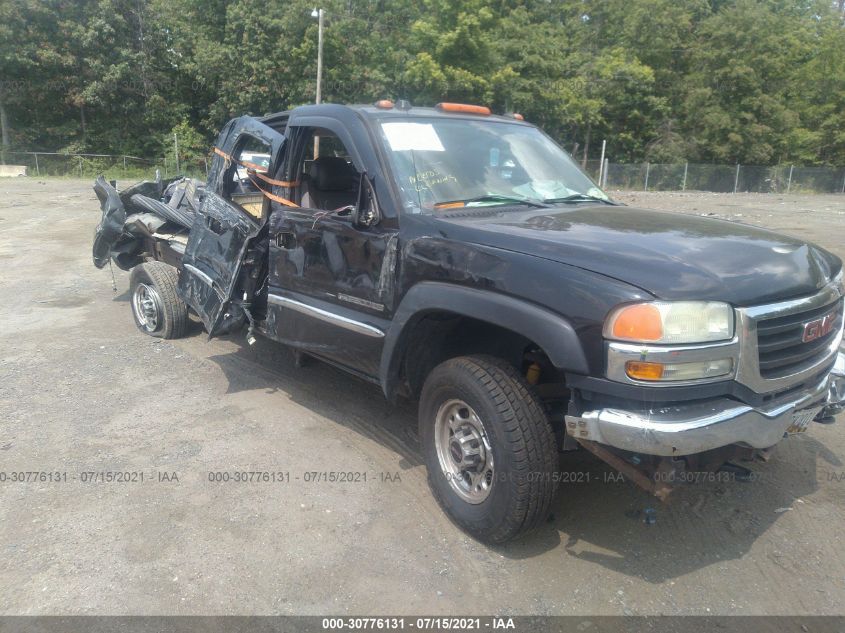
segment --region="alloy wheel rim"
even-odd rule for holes
[[[443,474],[456,494],[463,500],[472,504],[481,504],[489,495],[494,482],[494,472],[493,455],[489,437],[481,419],[467,403],[458,399],[452,399],[442,404],[436,415],[435,424],[435,441],[439,464]]]

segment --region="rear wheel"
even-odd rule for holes
[[[186,304],[180,299],[176,292],[178,273],[175,268],[162,262],[153,261],[141,264],[133,268],[130,279],[131,302],[134,321],[141,331],[153,337],[168,339],[181,337],[185,331],[188,320]]]
[[[539,401],[522,377],[508,364],[491,356],[467,356],[449,360],[436,367],[427,377],[422,392],[419,411],[420,435],[430,486],[439,503],[455,523],[480,540],[493,543],[505,542],[537,526],[548,517],[556,489],[557,451],[552,429]]]

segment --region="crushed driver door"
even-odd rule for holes
[[[262,211],[256,213],[254,207],[249,210],[237,202],[245,187],[254,187],[257,194],[262,195],[256,184],[262,181],[246,176],[242,161],[238,161],[242,150],[254,147],[257,142],[266,146],[269,159],[267,174],[273,174],[280,163],[284,146],[285,137],[252,117],[241,117],[232,121],[222,130],[216,146],[218,150],[212,163],[205,195],[191,229],[183,258],[179,277],[178,294],[201,318],[210,337],[230,331],[243,324],[248,317],[241,300],[249,301],[250,297],[237,297],[238,282],[251,241],[258,235],[266,221],[268,207],[265,200]]]

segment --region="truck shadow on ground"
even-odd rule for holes
[[[608,569],[655,583],[661,583],[704,567],[740,558],[749,552],[755,542],[787,512],[810,512],[812,507],[802,499],[818,490],[820,483],[842,468],[842,460],[810,435],[789,439],[780,445],[769,462],[748,464],[754,474],[752,481],[744,482],[720,473],[720,479],[680,485],[666,503],[662,503],[619,475],[616,471],[586,452],[566,454],[562,457],[561,471],[577,476],[560,485],[554,508],[554,517],[534,539],[526,539],[501,548],[501,555],[518,560],[541,553],[560,539],[568,555],[598,564]],[[790,560],[792,549],[767,548],[765,555],[784,569],[799,569],[801,562]],[[645,521],[647,507],[655,511],[656,522],[648,525]]]
[[[406,470],[422,465],[416,426],[416,404],[403,400],[392,406],[384,397],[378,386],[358,378],[319,360],[306,357],[304,367],[296,367],[292,350],[280,344],[262,338],[253,347],[245,343],[243,334],[237,333],[221,338],[236,348],[231,352],[209,357],[223,371],[229,383],[228,393],[258,389],[269,391],[283,391],[294,402],[395,452],[400,456],[399,467]]]
[[[506,558],[517,560],[532,558],[562,547],[561,553],[654,583],[661,583],[704,567],[742,557],[785,513],[808,511],[810,506],[801,499],[815,492],[823,478],[842,471],[843,461],[812,437],[812,427],[808,435],[788,439],[777,449],[769,463],[748,464],[754,473],[753,481],[742,482],[724,475],[718,480],[680,486],[664,505],[586,451],[563,454],[561,461],[562,479],[549,521],[526,538],[492,549]],[[233,351],[209,357],[226,373],[230,393],[257,389],[283,392],[296,403],[397,453],[399,468],[407,470],[423,465],[416,428],[416,405],[405,400],[390,406],[378,387],[311,358],[303,368],[296,368],[291,350],[263,339],[260,345],[248,346],[240,333],[223,338]],[[770,551],[765,554],[776,564],[788,569],[797,565],[788,552]],[[645,524],[645,508],[655,509],[656,523]],[[432,499],[432,511],[439,512]]]

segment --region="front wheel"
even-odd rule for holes
[[[479,540],[492,543],[505,542],[535,527],[548,517],[556,489],[557,451],[553,431],[539,401],[522,377],[507,363],[489,356],[468,356],[451,359],[437,366],[428,376],[423,387],[419,410],[420,436],[431,489],[441,506],[455,523]]]
[[[162,262],[150,261],[139,265],[133,268],[130,279],[131,302],[134,321],[141,331],[153,337],[171,339],[183,336],[188,322],[187,306],[177,294],[178,273],[175,268]]]

